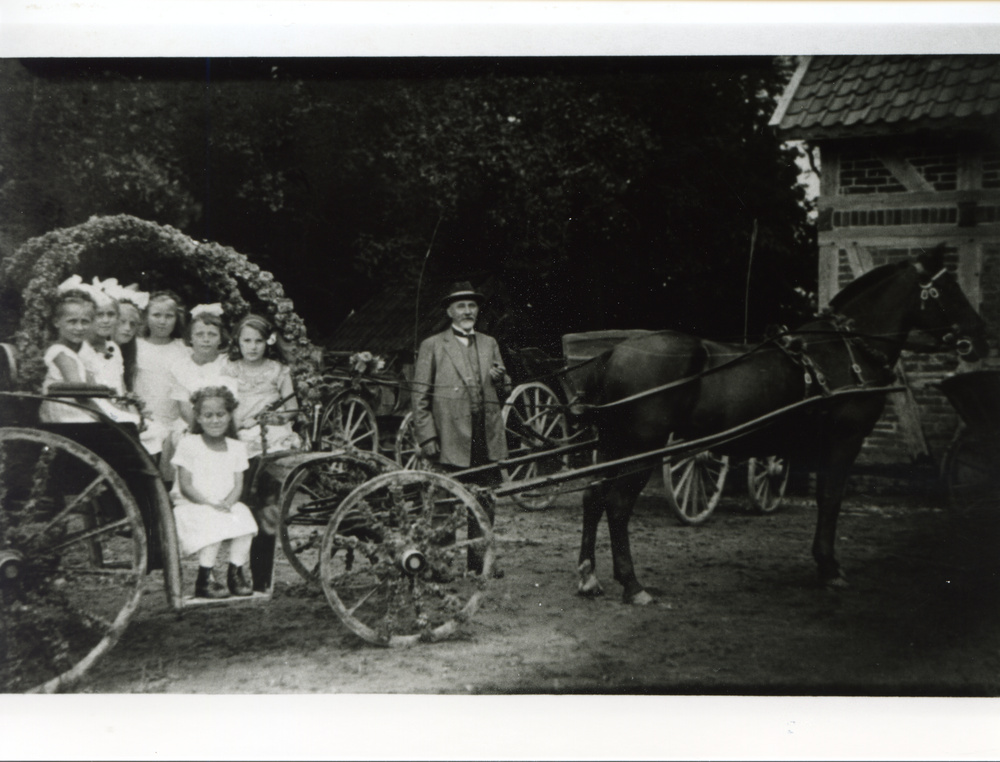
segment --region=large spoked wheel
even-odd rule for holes
[[[485,513],[470,491],[445,475],[420,471],[398,471],[378,476],[355,490],[338,508],[326,529],[321,549],[321,582],[329,602],[343,622],[356,634],[375,645],[402,646],[445,639],[472,617],[486,593],[494,562],[493,532]],[[482,573],[467,570],[467,556],[471,548],[482,562]]]
[[[319,429],[320,450],[337,450],[350,447],[377,453],[379,445],[379,436],[377,420],[374,411],[364,398],[356,394],[347,394],[336,398],[329,403],[323,413]]]
[[[394,452],[396,461],[403,469],[412,470],[430,470],[430,464],[421,454],[419,443],[417,441],[413,414],[410,410],[402,420],[395,442]]]
[[[297,467],[288,477],[282,491],[280,506],[279,536],[283,552],[289,563],[302,578],[310,582],[319,582],[319,555],[324,529],[338,506],[357,487],[385,470],[375,459],[343,450],[320,460],[313,460]]]
[[[774,456],[769,456],[765,459],[750,458],[748,462],[748,487],[750,500],[753,508],[757,511],[764,514],[774,512],[779,506],[785,493],[790,473],[790,468],[787,460]]]
[[[973,515],[983,509],[996,510],[1000,505],[1000,439],[977,436],[965,428],[958,435],[946,454],[943,470],[950,508],[956,515]]]
[[[507,398],[502,411],[508,446],[508,457],[513,458],[543,451],[565,445],[569,440],[566,417],[558,397],[547,385],[536,382],[530,382],[516,387]],[[568,456],[542,457],[514,467],[502,469],[502,478],[508,482],[519,482],[566,470],[569,466]],[[535,487],[530,491],[513,495],[514,501],[524,509],[531,511],[544,509],[552,503],[560,491],[559,485]]]
[[[727,455],[716,457],[710,452],[706,451],[689,457],[673,460],[668,458],[663,460],[663,477],[665,493],[667,501],[681,523],[688,525],[698,525],[707,520],[719,503],[729,468],[729,459]]]
[[[0,620],[0,691],[56,692],[71,687],[116,643],[138,605],[146,562],[145,532],[139,510],[124,481],[101,458],[75,442],[53,433],[30,429],[0,428],[0,595],[3,599]]]

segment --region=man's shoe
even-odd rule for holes
[[[212,573],[212,569],[207,567],[199,567],[199,571],[195,589],[195,597],[199,598],[214,599],[224,599],[231,596],[224,586],[214,580]]]
[[[251,596],[253,592],[253,587],[244,579],[242,567],[229,563],[228,574],[227,580],[228,584],[228,590],[232,595],[242,597]]]

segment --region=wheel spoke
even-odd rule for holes
[[[364,595],[348,610],[348,614],[352,615],[374,594],[385,586],[385,581],[381,581]]]

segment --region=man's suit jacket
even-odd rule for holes
[[[470,466],[472,427],[472,407],[475,379],[466,348],[455,336],[450,326],[446,330],[423,341],[420,347],[414,376],[413,407],[417,440],[421,445],[436,437],[439,441],[441,463],[464,467]],[[476,343],[478,353],[480,381],[484,401],[488,455],[491,460],[501,460],[507,456],[506,438],[501,413],[501,402],[488,372],[495,363],[503,364],[497,343],[492,337],[476,332]]]

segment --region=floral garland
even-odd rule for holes
[[[9,307],[22,315],[14,339],[20,360],[19,387],[27,389],[39,388],[45,372],[42,357],[52,338],[48,324],[55,302],[56,286],[72,274],[80,274],[87,281],[93,276],[117,276],[120,282],[140,281],[144,288],[163,287],[200,294],[210,291],[221,304],[230,320],[235,323],[253,309],[266,314],[278,328],[280,345],[291,369],[300,403],[319,402],[322,382],[318,373],[318,352],[307,338],[305,326],[274,276],[231,248],[209,242],[197,242],[176,229],[126,215],[95,217],[77,226],[57,230],[29,240],[0,265],[0,288],[5,302],[16,302]]]

